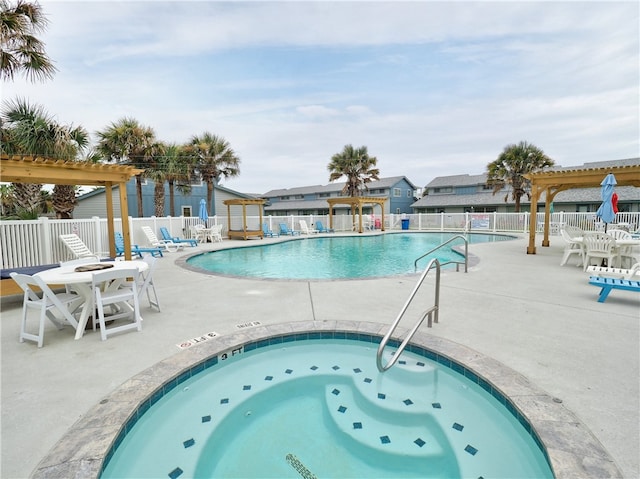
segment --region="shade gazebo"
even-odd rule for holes
[[[358,227],[358,232],[363,233],[362,210],[363,205],[379,205],[381,208],[381,230],[385,231],[384,212],[384,205],[387,199],[378,197],[370,197],[360,196],[358,197],[345,197],[331,198],[327,199],[329,206],[329,227],[333,229],[333,209],[336,204],[346,204],[351,206],[352,216],[352,222],[355,227],[355,212],[357,207],[359,216]]]
[[[227,234],[230,239],[239,238],[246,240],[250,237],[256,236],[262,239],[264,235],[262,227],[263,219],[263,207],[266,201],[262,199],[253,199],[238,198],[222,201],[227,206],[228,230]],[[258,229],[250,229],[247,224],[247,206],[254,206],[258,208],[259,214],[259,225]],[[231,220],[231,206],[242,206],[242,230],[232,229]]]
[[[20,183],[74,185],[97,186],[104,187],[106,191],[106,205],[110,256],[116,257],[113,198],[112,193],[115,186],[119,188],[122,229],[125,245],[125,259],[131,260],[131,245],[128,216],[128,205],[126,189],[126,183],[133,177],[145,171],[131,166],[99,163],[57,160],[32,156],[0,155],[0,180],[4,182]]]
[[[549,230],[551,206],[556,195],[561,191],[576,188],[600,187],[602,181],[608,173],[614,173],[618,186],[629,186],[640,187],[640,164],[623,166],[582,169],[545,170],[524,175],[531,183],[531,223],[529,227],[529,243],[527,249],[527,254],[536,254],[535,244],[537,204],[542,192],[545,192],[545,206],[544,235],[542,246],[549,246]]]

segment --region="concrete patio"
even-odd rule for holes
[[[133,375],[170,356],[180,353],[178,343],[214,331],[225,336],[257,322],[264,325],[293,321],[324,321],[349,320],[391,324],[415,283],[416,275],[370,280],[332,281],[285,281],[238,279],[191,272],[176,264],[179,258],[201,251],[256,242],[226,241],[220,244],[198,246],[160,259],[155,279],[163,312],[148,309],[143,299],[143,331],[127,333],[102,342],[98,333],[88,332],[76,342],[70,327],[58,332],[53,326],[47,326],[44,348],[18,341],[21,298],[4,298],[1,305],[2,409],[2,447],[0,476],[4,478],[26,478],[64,433],[106,395]],[[480,260],[466,274],[447,270],[442,277],[440,323],[426,332],[459,343],[501,362],[530,379],[535,385],[557,398],[587,426],[613,458],[625,478],[640,478],[639,439],[640,410],[639,355],[640,294],[615,290],[604,303],[597,303],[598,289],[588,284],[588,275],[574,265],[559,266],[563,247],[562,239],[553,236],[549,248],[537,247],[537,255],[526,255],[527,240],[524,236],[513,241],[470,245],[470,252]]]

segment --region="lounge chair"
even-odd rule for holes
[[[93,258],[99,261],[100,257],[98,254],[92,252],[80,238],[77,234],[60,234],[59,237],[64,244],[72,255],[74,259],[87,258]]]
[[[632,280],[640,280],[640,263],[636,263],[629,269],[616,268],[612,267],[594,266],[589,266],[586,271],[592,276]]]
[[[299,231],[289,229],[289,228],[286,223],[279,223],[280,233],[280,235],[292,235],[290,236],[300,235]]]
[[[140,247],[136,244],[131,244],[131,249],[132,253],[142,259],[144,253],[149,253],[153,256],[158,256],[163,257],[162,249],[157,247],[146,248],[144,247]],[[125,250],[124,239],[121,233],[117,232],[115,234],[116,252],[117,256],[121,256],[125,254]]]
[[[318,220],[317,220],[315,224],[315,226],[318,232],[321,233],[333,233],[335,230],[332,228],[328,228],[323,225],[322,221]]]
[[[263,225],[263,235],[266,237],[279,237],[279,234],[274,232],[271,230],[266,222],[264,222]]]
[[[184,239],[177,237],[172,237],[166,227],[160,227],[160,232],[163,240],[167,241],[171,241],[174,243],[188,243],[193,247],[197,247],[197,240],[193,239]]]
[[[614,289],[636,292],[640,293],[640,281],[602,277],[596,276],[591,276],[589,279],[589,284],[597,286],[601,288],[599,295],[598,302],[605,302],[610,292]]]
[[[184,245],[168,240],[159,240],[151,228],[147,226],[140,227],[147,238],[151,246],[161,248],[168,252],[176,252],[183,249]]]
[[[308,235],[314,234],[318,233],[318,230],[314,229],[308,227],[306,220],[299,220],[300,228],[302,233]]]

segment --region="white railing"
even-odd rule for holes
[[[95,217],[91,219],[76,219],[60,220],[45,218],[23,221],[0,221],[0,261],[2,269],[50,264],[69,259],[67,250],[58,238],[60,234],[77,233],[92,251],[103,253],[108,252],[107,219]],[[488,232],[525,233],[529,232],[530,214],[526,213],[475,213],[393,214],[384,215],[385,230],[401,230],[405,227],[412,231]],[[158,233],[160,227],[166,227],[173,236],[189,238],[192,226],[203,222],[198,217],[146,217],[142,218],[129,218],[132,244],[146,245],[147,240],[140,227],[148,226]],[[561,212],[552,214],[550,220],[551,234],[559,234],[559,228],[563,225],[577,226],[584,230],[598,230],[600,226],[594,213],[572,213]],[[329,224],[328,215],[309,215],[264,216],[263,221],[275,232],[279,231],[279,223],[286,223],[290,229],[299,230],[299,220],[304,218],[310,226],[320,219],[327,228]],[[640,225],[640,212],[617,214],[616,222],[635,232]],[[333,215],[333,228],[338,232],[350,232],[354,230],[352,215]],[[222,224],[224,237],[227,229],[227,216],[208,217],[207,226]],[[363,225],[382,225],[380,215],[365,215]],[[543,231],[544,213],[538,213],[534,223],[539,234]],[[252,228],[261,228],[259,216],[247,217],[247,224]],[[242,221],[238,217],[232,217],[232,228],[241,228]],[[114,219],[116,231],[121,231],[121,219]],[[356,226],[360,222],[356,216]]]

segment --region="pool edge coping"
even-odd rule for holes
[[[104,461],[131,418],[140,413],[140,407],[154,399],[166,387],[179,380],[196,365],[212,359],[224,352],[241,347],[245,344],[298,333],[339,332],[378,336],[382,337],[388,329],[388,325],[363,321],[297,321],[256,327],[214,338],[177,353],[140,372],[123,383],[93,407],[71,427],[38,464],[31,474],[32,478],[58,478],[75,477],[98,478],[102,471]],[[486,381],[506,398],[527,421],[540,439],[556,479],[580,477],[597,479],[623,477],[618,466],[591,431],[569,410],[558,400],[536,386],[521,374],[490,357],[457,343],[418,331],[410,343],[454,361]],[[399,331],[392,339],[400,340],[406,331]]]

